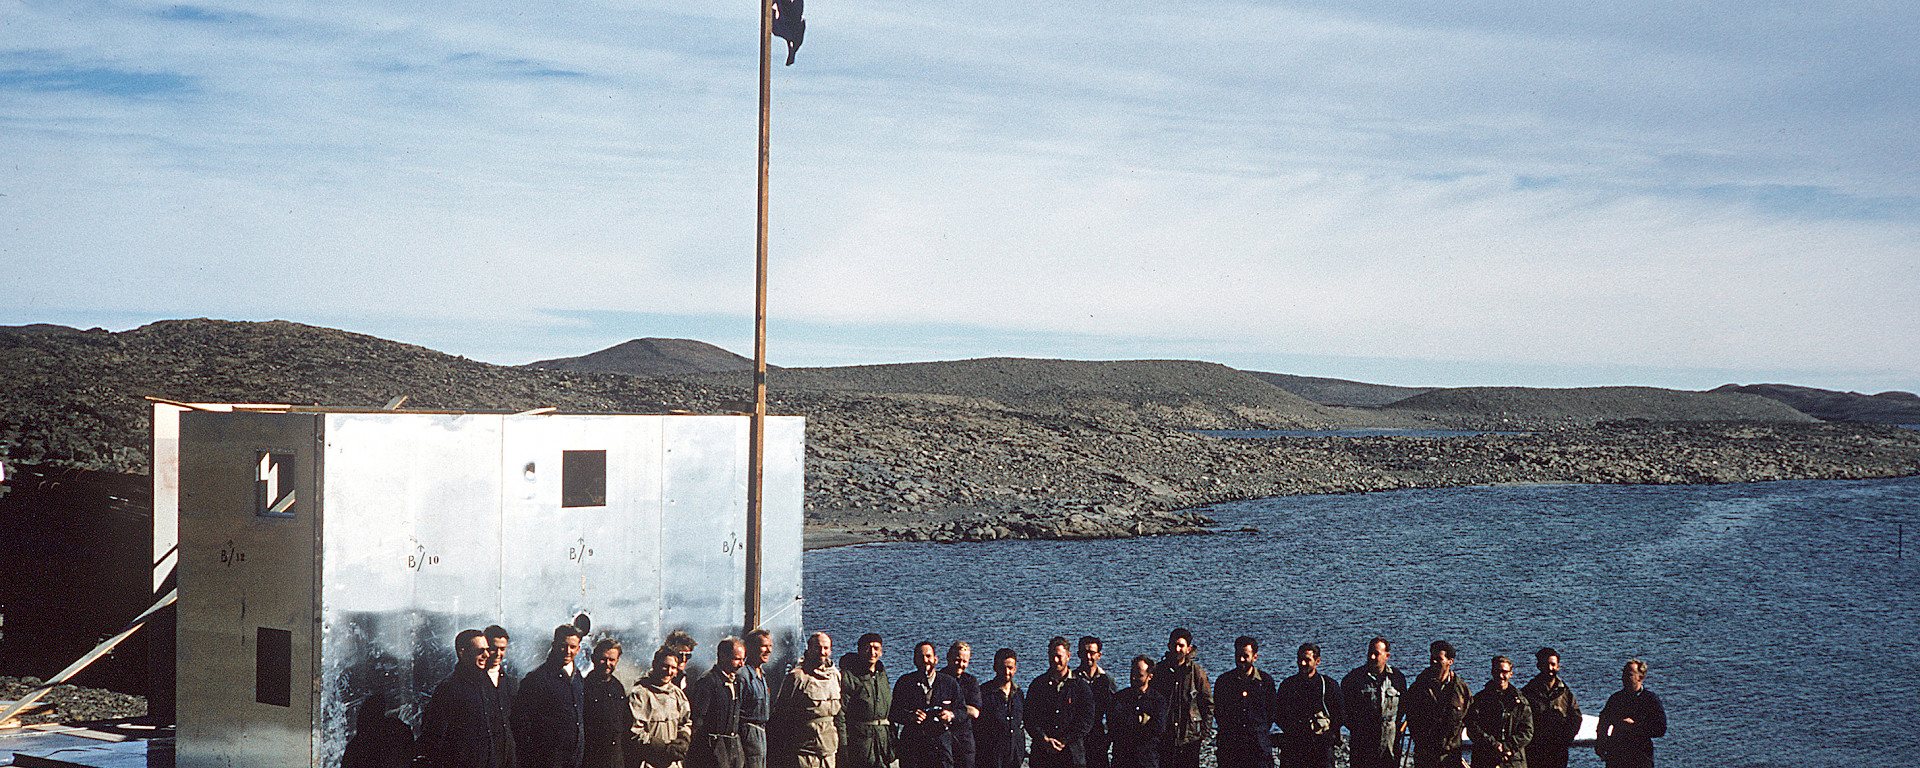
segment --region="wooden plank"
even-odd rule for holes
[[[22,711],[36,702],[54,687],[62,684],[96,660],[102,657],[140,628],[154,613],[176,601],[178,597],[178,589],[171,591],[130,623],[125,629],[104,641],[51,679],[32,690],[27,697],[0,711],[0,723],[6,722]]]

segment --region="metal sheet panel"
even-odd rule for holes
[[[659,545],[661,450],[660,417],[612,416],[518,416],[506,418],[500,472],[504,479],[503,522],[503,614],[528,629],[527,641],[513,644],[518,670],[528,670],[542,662],[552,628],[584,614],[590,618],[588,645],[602,637],[615,637],[629,649],[621,661],[637,676],[647,663],[645,651],[659,645]],[[564,453],[605,451],[600,504],[563,505]],[[586,653],[576,659],[583,671],[588,665]]]
[[[762,591],[761,609],[762,625],[772,632],[775,643],[774,662],[768,669],[779,669],[798,660],[804,651],[801,601],[802,597],[804,498],[804,460],[805,420],[801,417],[769,417],[766,424],[766,447],[763,482]]]
[[[180,766],[303,765],[311,761],[314,702],[312,681],[315,670],[315,538],[321,514],[315,478],[317,419],[309,414],[182,413],[179,519],[178,756]],[[256,644],[262,629],[290,634],[289,705],[259,703],[257,675],[261,648]],[[261,452],[291,455],[294,499],[290,515],[262,516],[254,513]]]
[[[718,639],[739,633],[744,612],[746,459],[749,419],[741,417],[713,416],[675,416],[662,418],[664,465],[662,470],[661,575],[660,613],[663,631],[686,630],[700,643],[691,665],[696,673],[710,666]]]
[[[328,510],[322,540],[322,649],[315,765],[336,766],[361,722],[386,717],[416,723],[434,686],[450,671],[455,659],[451,641],[458,630],[494,624],[500,615],[502,478],[499,471],[501,417],[496,415],[335,414],[325,417],[324,487]]]

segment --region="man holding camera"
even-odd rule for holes
[[[1281,761],[1282,768],[1333,768],[1335,748],[1340,742],[1340,728],[1345,724],[1343,694],[1329,676],[1318,674],[1317,668],[1321,655],[1320,648],[1313,642],[1299,646],[1296,656],[1297,673],[1279,683],[1276,690],[1276,722],[1282,730]]]
[[[949,729],[966,705],[958,681],[950,675],[937,671],[938,657],[936,647],[931,641],[921,641],[915,648],[916,671],[904,674],[897,680],[893,689],[889,718],[900,730],[900,768],[953,768],[952,737]]]

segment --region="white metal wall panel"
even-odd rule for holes
[[[627,656],[656,647],[662,638],[658,624],[661,429],[659,417],[609,416],[519,416],[506,418],[500,473],[504,479],[503,518],[504,531],[503,570],[511,576],[503,586],[502,612],[532,629],[525,643],[514,643],[522,671],[541,663],[551,628],[588,614],[594,637],[617,636],[630,650]],[[562,454],[568,451],[605,451],[604,504],[567,507],[562,504]]]
[[[761,610],[762,624],[774,633],[776,658],[798,659],[804,651],[801,614],[804,505],[804,460],[805,420],[801,417],[768,417],[766,425],[766,444],[763,482],[762,593]]]
[[[314,765],[337,765],[359,718],[387,716],[415,722],[433,688],[455,661],[451,640],[458,630],[495,623],[500,618],[502,478],[498,470],[502,417],[492,415],[330,414],[325,419],[324,481],[329,511],[322,539],[322,638],[320,715]]]
[[[688,630],[700,643],[691,665],[697,671],[711,667],[714,648],[721,637],[738,634],[744,613],[746,460],[749,419],[719,416],[663,416],[662,431],[665,459],[662,473],[661,576],[660,611],[663,631]]]

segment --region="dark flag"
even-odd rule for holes
[[[772,0],[773,15],[772,24],[772,34],[785,40],[788,46],[786,65],[791,66],[794,62],[795,55],[803,40],[806,24],[803,18],[804,0]]]

